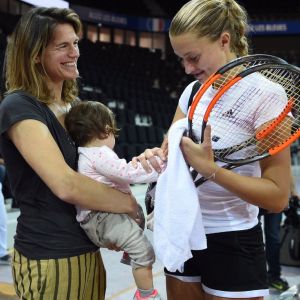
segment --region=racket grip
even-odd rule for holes
[[[202,177],[194,182],[195,186],[197,187],[199,186],[205,182],[211,179],[214,179],[218,170],[221,168],[219,167],[219,168],[209,176],[207,177]]]
[[[197,176],[198,172],[197,171],[193,169],[191,172],[192,178],[194,181]]]
[[[193,181],[194,181],[197,176],[198,172],[197,171],[193,169],[191,172],[191,174]],[[194,141],[193,137],[191,137],[188,131],[189,130],[185,130],[183,134],[183,136],[190,137],[195,143],[195,139]],[[189,164],[188,166],[190,167]]]

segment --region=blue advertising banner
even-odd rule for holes
[[[76,11],[80,16],[83,21],[94,23],[101,25],[138,31],[159,32],[167,32],[170,25],[171,19],[155,18],[146,18],[124,15],[96,9],[78,5],[74,5],[70,4],[70,7]],[[250,35],[277,35],[300,34],[300,20],[298,21],[254,22],[250,23]]]
[[[300,34],[300,20],[298,21],[278,21],[274,22],[270,21],[266,22],[252,22],[250,25],[250,34],[255,35],[277,35],[296,34]]]
[[[138,31],[159,32],[167,32],[170,24],[170,20],[161,18],[146,18],[124,15],[110,12],[91,8],[83,6],[70,4],[70,7],[79,14],[80,18],[84,21],[90,22],[98,24],[105,25],[118,28],[129,29]]]
[[[138,28],[138,18],[133,17],[129,17],[125,15],[112,13],[110,12],[105,11],[78,5],[70,5],[70,6],[74,11],[78,13],[81,19],[81,20],[94,23],[106,25],[119,28],[134,29]]]

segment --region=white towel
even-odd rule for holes
[[[160,176],[157,183],[155,195],[154,218],[154,247],[156,255],[166,268],[172,272],[178,270],[183,273],[184,262],[192,257],[191,250],[201,250],[207,248],[206,238],[202,221],[202,216],[196,188],[193,181],[188,167],[183,156],[179,145],[183,134],[187,127],[188,122],[186,118],[174,123],[170,129],[168,135],[168,162],[166,170]]]

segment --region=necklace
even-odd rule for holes
[[[56,116],[56,117],[60,117],[64,115],[70,110],[71,106],[71,104],[69,103],[59,104],[55,102],[54,102],[50,104],[49,107]]]

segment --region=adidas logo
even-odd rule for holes
[[[232,109],[231,109],[227,111],[222,114],[223,117],[233,118],[234,116],[233,115],[234,113]]]
[[[214,142],[218,142],[220,138],[219,136],[214,136],[216,135],[212,136],[212,141]]]

